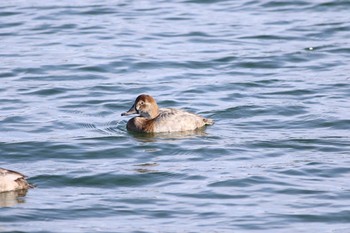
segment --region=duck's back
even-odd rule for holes
[[[153,123],[154,125],[154,132],[172,132],[181,131],[194,130],[204,126],[213,124],[212,120],[204,118],[196,114],[191,113],[183,110],[170,108],[163,108],[159,110],[159,115],[155,118]]]

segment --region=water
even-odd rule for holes
[[[25,194],[10,193],[0,194],[0,232],[315,232],[350,232],[349,186],[350,170],[350,74],[350,5],[348,1],[224,1],[214,0],[160,1],[120,1],[1,1],[0,6],[0,83],[0,167],[16,170],[30,176],[29,181],[38,186]],[[214,119],[216,124],[194,134],[178,134],[150,136],[128,133],[125,128],[128,118],[120,116],[140,93],[148,93],[154,96],[161,107],[182,108]]]

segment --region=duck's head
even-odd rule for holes
[[[151,119],[155,118],[158,114],[158,106],[156,102],[152,96],[144,94],[142,94],[137,97],[133,105],[128,111],[121,114],[123,116],[125,116],[133,114],[138,114],[143,117]]]

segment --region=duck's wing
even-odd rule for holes
[[[166,118],[175,117],[173,116],[181,115],[187,112],[183,111],[185,110],[170,108],[160,108],[159,111],[159,119]]]
[[[194,130],[207,124],[206,119],[196,114],[191,113],[180,109],[167,108],[164,108],[160,109],[158,117],[156,117],[155,122],[155,131],[158,132],[170,132],[179,131]]]

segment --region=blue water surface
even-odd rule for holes
[[[346,1],[307,0],[295,1],[162,0],[118,1],[18,1],[1,1],[0,9],[0,167],[16,170],[29,176],[29,181],[37,186],[26,193],[0,193],[0,232],[221,232],[350,232],[350,64],[350,3]],[[215,124],[199,131],[157,135],[130,134],[125,128],[128,118],[119,115],[131,107],[135,98],[142,93],[151,94],[161,107],[181,108],[214,119]]]

